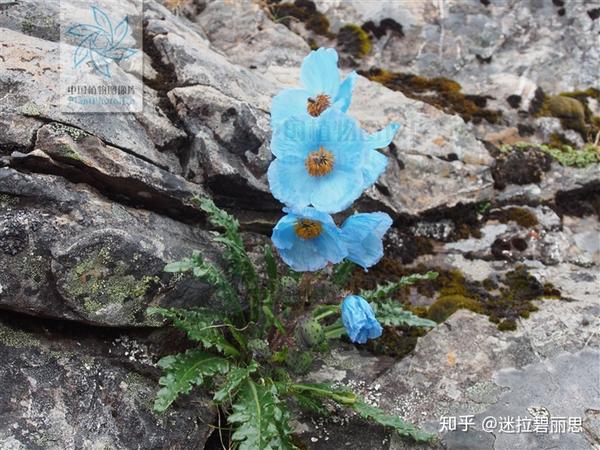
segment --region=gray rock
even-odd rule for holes
[[[207,398],[195,395],[177,402],[167,413],[160,415],[151,411],[157,388],[157,370],[153,365],[154,355],[147,355],[147,345],[131,339],[125,341],[115,336],[97,336],[75,331],[60,332],[55,328],[43,328],[34,322],[28,324],[30,331],[25,331],[8,324],[9,318],[0,321],[0,355],[4,363],[0,369],[0,382],[3,387],[0,397],[0,449],[42,449],[47,450],[80,449],[138,449],[195,448],[206,439],[212,430],[208,425],[215,420],[215,411],[209,406]]]
[[[193,249],[201,250],[208,259],[215,259],[218,250],[211,245],[208,233],[159,214],[124,206],[108,201],[90,187],[70,183],[59,177],[47,175],[28,175],[5,168],[0,168],[0,194],[3,208],[0,213],[0,260],[5,268],[0,275],[0,305],[4,308],[31,314],[70,319],[111,326],[139,326],[159,323],[146,316],[146,308],[151,305],[190,306],[202,303],[202,297],[208,302],[208,288],[190,277],[174,277],[163,272],[164,264],[189,255]]]
[[[25,168],[36,172],[57,174],[75,182],[83,182],[98,189],[106,196],[170,216],[183,219],[198,218],[201,214],[189,203],[194,196],[207,196],[200,184],[195,184],[128,153],[106,144],[96,137],[75,128],[56,123],[52,123],[39,129],[35,139],[35,151],[27,154],[14,154],[11,163],[13,167]]]
[[[182,135],[169,123],[156,145],[152,140],[147,129],[158,124],[164,124],[164,115],[160,110],[155,97],[147,95],[144,115],[147,119],[139,120],[138,116],[130,114],[105,114],[101,113],[67,114],[60,111],[58,102],[59,70],[59,47],[57,43],[29,36],[4,28],[0,30],[5,40],[12,43],[3,53],[2,69],[0,75],[2,86],[0,90],[3,100],[0,111],[12,121],[14,113],[37,119],[55,121],[67,124],[95,135],[110,144],[130,152],[155,164],[176,173],[180,172],[179,163],[175,155],[171,153],[162,153],[157,149],[174,145],[181,140]]]
[[[211,44],[226,54],[231,61],[250,69],[256,70],[262,73],[271,65],[298,68],[306,54],[311,50],[303,38],[291,32],[281,23],[276,23],[270,19],[264,9],[250,0],[241,0],[231,3],[227,3],[220,1],[210,1],[206,7],[196,18],[197,22],[206,32]]]
[[[594,296],[598,280],[597,272],[568,265],[557,267],[530,270],[543,282],[551,281],[559,290],[573,294],[571,301],[548,300],[538,303],[540,310],[532,314],[529,319],[519,321],[518,330],[511,332],[501,332],[483,316],[464,310],[459,310],[444,323],[420,339],[412,355],[399,362],[375,381],[383,386],[382,405],[433,432],[440,428],[440,416],[474,415],[478,421],[487,416],[527,415],[525,408],[545,402],[555,416],[582,415],[587,408],[595,409],[600,399],[593,378],[600,347],[600,340],[594,328],[600,308]],[[465,445],[475,448],[545,448],[546,442],[543,435],[501,435],[497,434],[494,447],[488,439],[478,447],[482,433],[468,433],[447,438],[448,448],[460,448]],[[582,434],[561,435],[561,448],[587,448]],[[563,385],[564,389],[548,389],[548,383],[540,382],[542,374]],[[532,441],[521,441],[517,439],[535,439]],[[498,439],[502,440],[502,446],[498,447]]]
[[[263,209],[280,210],[279,204],[270,194],[266,179],[266,172],[271,159],[271,153],[269,148],[270,134],[270,127],[268,114],[245,101],[226,96],[220,91],[209,86],[196,86],[172,89],[169,93],[169,97],[188,132],[194,136],[187,169],[195,173],[202,172],[207,184],[215,195],[225,197],[235,201],[238,207],[249,209]]]
[[[335,31],[344,23],[362,24],[371,19],[377,23],[386,18],[394,19],[403,26],[404,38],[389,32],[384,38],[374,41],[374,48],[364,65],[430,76],[442,76],[455,79],[475,93],[489,93],[501,100],[512,93],[522,95],[530,80],[550,92],[565,91],[577,87],[585,88],[596,85],[596,68],[600,63],[600,53],[594,38],[600,25],[588,16],[587,11],[595,6],[595,1],[585,1],[565,4],[563,17],[558,14],[560,7],[550,2],[535,1],[490,3],[486,5],[480,2],[415,2],[410,4],[362,2],[358,0],[344,1],[316,0],[316,5],[329,19]],[[490,62],[481,61],[491,56]]]

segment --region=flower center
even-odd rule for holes
[[[310,152],[305,161],[305,165],[309,174],[312,176],[323,176],[329,174],[333,169],[335,159],[333,154],[322,147],[320,147],[318,151]]]
[[[313,98],[308,98],[307,109],[308,113],[312,116],[315,117],[319,116],[322,112],[330,106],[330,96],[324,94],[320,94]]]
[[[313,239],[321,235],[322,231],[322,226],[321,222],[309,219],[300,219],[296,221],[294,228],[295,228],[295,233],[301,238],[306,240]]]

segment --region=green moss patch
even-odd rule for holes
[[[497,220],[502,223],[506,223],[513,221],[522,227],[527,228],[532,228],[538,225],[539,222],[535,214],[527,209],[516,207],[510,207],[508,208],[499,210],[495,210],[489,214],[489,218]]]
[[[288,2],[271,4],[268,8],[274,21],[285,24],[289,29],[293,20],[295,20],[303,23],[306,29],[312,31],[317,34],[332,38],[335,36],[329,29],[330,24],[325,15],[318,11],[314,3],[308,0],[297,0],[293,3]]]
[[[460,115],[465,121],[478,123],[484,120],[490,123],[497,123],[502,115],[502,111],[486,109],[487,97],[475,95],[468,95],[461,92],[462,86],[455,81],[442,77],[428,78],[408,73],[392,72],[377,68],[373,68],[368,71],[360,71],[361,75],[380,83],[393,90],[401,91],[407,97],[428,103],[448,113]]]
[[[343,51],[351,55],[356,58],[362,58],[371,52],[372,46],[371,40],[367,32],[360,26],[353,24],[344,25],[339,31],[337,38],[339,48]]]
[[[108,250],[102,249],[85,257],[67,275],[65,287],[71,295],[81,300],[84,310],[92,315],[98,313],[111,304],[122,304],[132,301],[141,301],[149,291],[153,289],[161,281],[156,277],[145,276],[138,279],[131,273],[127,265],[121,261],[113,261]]]
[[[543,95],[542,100],[533,112],[536,116],[543,117],[552,117],[560,119],[561,124],[563,128],[573,130],[579,133],[586,142],[593,142],[600,131],[600,117],[593,114],[588,104],[588,99],[600,100],[600,90],[593,88],[585,90],[569,92],[565,92],[558,95],[549,96]]]
[[[536,144],[520,142],[515,144],[502,146],[500,149],[501,153],[509,153],[515,151],[527,152],[530,151],[538,151],[549,156],[564,166],[571,167],[583,168],[592,164],[596,164],[600,162],[600,146],[592,144],[587,144],[580,148],[575,148],[569,145],[555,146],[544,144]]]
[[[496,323],[501,331],[515,329],[518,319],[526,318],[538,309],[532,301],[548,298],[560,298],[560,292],[550,283],[542,284],[522,266],[499,276],[491,277],[480,282],[466,280],[463,274],[458,271],[421,265],[414,268],[407,268],[399,261],[384,257],[380,263],[366,272],[356,269],[348,286],[354,293],[362,289],[373,289],[376,284],[397,280],[401,277],[415,272],[422,273],[433,270],[439,273],[438,278],[428,283],[420,283],[412,287],[405,287],[395,292],[392,298],[417,315],[442,323],[453,313],[459,309],[466,309],[488,316],[490,321]],[[400,335],[407,339],[414,338],[415,343],[418,336],[415,331],[409,329],[390,331],[386,335],[390,343],[398,341]],[[429,306],[413,306],[412,301],[416,293],[434,300]],[[385,338],[382,344],[374,345],[378,352],[389,354],[393,351],[393,346],[387,347]],[[402,345],[398,350],[397,357],[406,354],[406,348]]]

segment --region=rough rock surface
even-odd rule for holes
[[[180,401],[168,416],[155,416],[150,409],[158,374],[154,364],[172,343],[159,322],[146,315],[148,305],[189,306],[212,302],[210,289],[190,277],[174,277],[161,271],[167,262],[186,256],[194,248],[219,264],[219,249],[212,244],[204,215],[190,204],[192,196],[207,195],[240,218],[247,241],[264,243],[282,207],[269,193],[265,175],[270,159],[270,99],[280,88],[298,85],[300,63],[313,44],[336,45],[336,38],[308,33],[300,21],[275,20],[268,2],[182,1],[174,12],[152,0],[145,1],[143,45],[144,112],[135,114],[64,114],[58,108],[58,1],[23,0],[0,3],[0,268],[0,386],[0,449],[203,448],[216,417],[200,396]],[[363,60],[341,55],[342,70],[378,68],[456,80],[488,108],[502,110],[502,121],[477,123],[359,76],[350,113],[371,133],[396,120],[403,127],[385,153],[390,159],[385,175],[356,203],[357,210],[387,210],[397,221],[385,249],[409,269],[421,265],[459,271],[469,283],[501,278],[521,264],[540,283],[552,282],[562,298],[535,302],[539,310],[517,321],[515,331],[501,331],[483,315],[461,309],[422,338],[408,357],[398,360],[342,345],[310,375],[317,381],[327,378],[353,386],[371,401],[435,432],[441,415],[475,414],[475,423],[485,416],[528,415],[543,408],[556,416],[582,416],[585,432],[557,436],[489,434],[476,427],[468,433],[442,433],[433,448],[468,449],[541,448],[587,449],[600,446],[598,375],[599,334],[599,166],[565,167],[548,155],[500,157],[495,143],[526,139],[544,143],[556,132],[581,145],[583,136],[563,127],[560,119],[527,115],[539,87],[549,94],[597,87],[599,17],[594,2],[529,1],[487,2],[315,2],[335,35],[343,24],[396,19],[404,34],[389,30],[372,42],[373,49]],[[348,415],[323,421],[307,416],[294,425],[308,448],[410,449],[419,447]],[[431,305],[437,293],[415,299],[419,306]],[[598,100],[588,99],[589,112],[598,115]]]
[[[40,323],[8,316],[0,320],[0,355],[5,362],[0,369],[0,381],[3,387],[0,397],[0,448],[8,450],[51,449],[132,449],[197,448],[205,441],[211,430],[206,422],[214,413],[202,397],[180,402],[166,415],[157,415],[151,410],[157,387],[158,370],[154,365],[151,340],[138,339],[112,332],[98,332],[93,337],[79,327]]]

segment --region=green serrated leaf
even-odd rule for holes
[[[188,394],[194,386],[202,384],[207,377],[212,377],[218,373],[225,374],[229,369],[229,362],[224,358],[207,353],[197,349],[192,349],[183,353],[175,355],[170,355],[161,359],[157,364],[165,371],[164,375],[160,378],[159,383],[162,387],[157,393],[154,405],[154,409],[159,412],[165,411],[180,394]]]
[[[220,243],[226,248],[222,255],[227,263],[228,274],[231,276],[239,276],[243,281],[249,294],[254,300],[258,300],[258,289],[260,281],[253,264],[246,251],[239,229],[239,222],[231,215],[216,206],[212,200],[208,198],[195,197],[191,201],[202,210],[207,213],[209,222],[214,226],[223,230],[222,234],[213,240]]]
[[[254,360],[246,367],[238,367],[231,369],[227,374],[224,382],[220,389],[215,392],[213,399],[215,402],[219,403],[233,396],[234,392],[242,382],[243,382],[253,373],[258,369],[258,365]]]
[[[212,286],[215,287],[215,296],[225,302],[239,312],[241,309],[239,297],[232,284],[214,264],[204,259],[200,251],[194,250],[192,256],[181,261],[170,263],[164,269],[169,272],[185,272],[191,270],[194,276]]]
[[[228,422],[234,426],[235,430],[231,437],[233,441],[237,442],[240,450],[298,449],[291,441],[291,430],[288,423],[289,414],[285,405],[279,398],[276,387],[272,383],[266,384],[259,384],[249,378],[241,385],[232,407],[233,412],[228,418]]]
[[[174,273],[187,272],[193,269],[194,263],[192,258],[184,258],[183,260],[172,262],[166,265],[164,269],[165,272]]]
[[[398,289],[404,286],[411,285],[419,281],[432,280],[438,277],[438,272],[430,271],[424,274],[413,274],[401,277],[397,282],[389,282],[383,285],[379,285],[373,290],[361,290],[360,295],[369,302],[383,300],[389,298],[390,295]]]
[[[412,438],[417,442],[429,442],[433,440],[435,436],[425,432],[397,416],[388,414],[384,411],[376,407],[369,405],[362,400],[355,402],[352,406],[353,410],[357,412],[362,417],[376,422],[384,426],[392,428],[401,435]]]
[[[268,281],[268,288],[272,295],[274,295],[276,291],[278,283],[278,275],[277,262],[272,249],[270,245],[266,245],[264,251],[264,256]]]
[[[322,399],[314,396],[307,392],[298,392],[294,394],[294,397],[300,407],[303,409],[320,416],[326,416],[330,415],[330,413],[323,403]]]
[[[414,327],[432,328],[438,325],[436,322],[431,320],[422,318],[402,308],[401,305],[392,301],[388,301],[386,302],[375,302],[371,303],[378,321],[385,326],[392,326],[396,327],[404,325]]]
[[[284,327],[280,320],[277,317],[273,312],[269,306],[263,304],[262,309],[263,313],[267,319],[269,323],[274,325],[278,330],[281,334],[285,334],[286,332]]]
[[[333,388],[330,384],[324,383],[303,383],[299,384],[293,384],[289,387],[289,391],[293,394],[300,392],[305,394],[307,393],[315,397],[329,398],[338,403],[344,405],[351,405],[357,401],[357,396],[350,390],[342,388]]]
[[[348,260],[344,260],[344,261],[336,265],[333,274],[332,279],[333,283],[340,287],[345,287],[348,283],[353,273],[357,266],[356,264]]]
[[[205,308],[199,308],[191,310],[173,308],[169,309],[153,307],[148,310],[153,314],[160,314],[164,317],[170,320],[175,327],[185,332],[190,340],[200,342],[205,349],[215,349],[223,353],[228,356],[239,356],[240,352],[224,337],[223,330],[226,325],[227,319],[217,312],[211,309]]]

